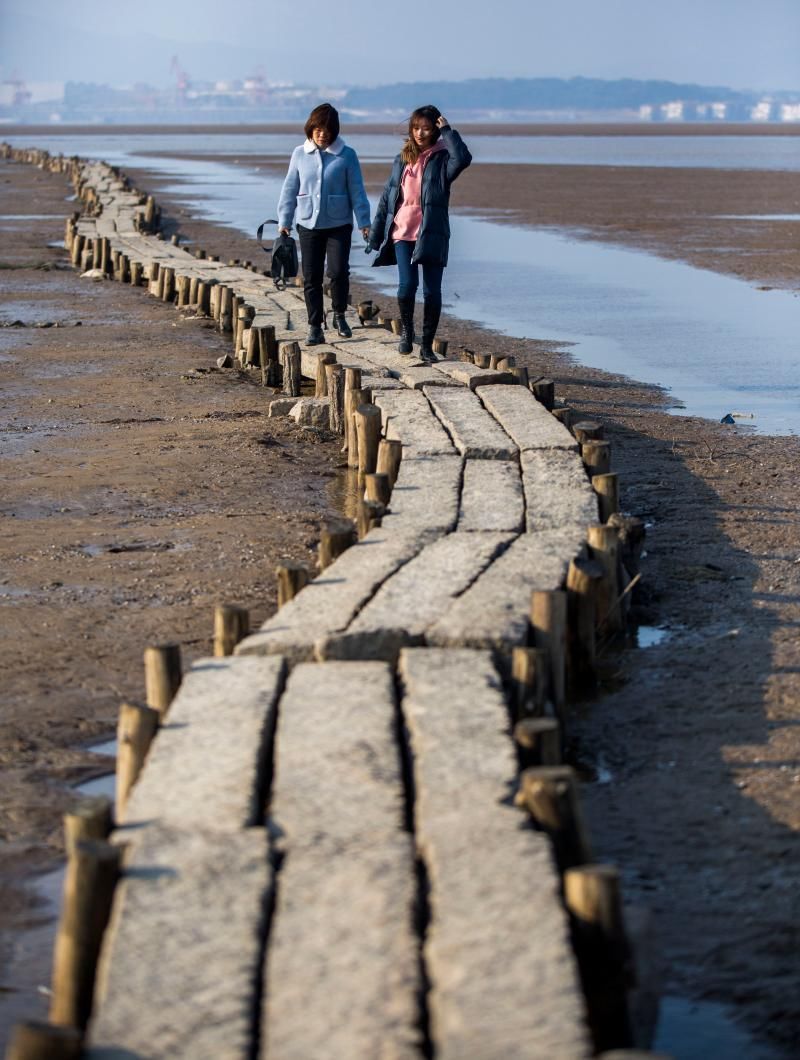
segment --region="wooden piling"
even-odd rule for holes
[[[403,329],[402,320],[399,318],[392,318],[390,321],[390,326],[391,330],[394,334],[398,336],[402,335]]]
[[[122,847],[106,842],[85,840],[78,843],[67,863],[61,914],[54,950],[51,1003],[49,1017],[52,1022],[82,1030],[87,1026],[91,1013],[97,960],[110,913],[114,891],[120,872]]]
[[[175,271],[173,267],[165,267],[161,269],[162,278],[160,296],[163,301],[168,302],[173,301],[175,290],[174,286],[175,276]]]
[[[159,726],[161,716],[157,710],[137,704],[123,703],[120,708],[117,732],[116,791],[116,814],[118,819],[122,819],[129,794],[135,784],[142,769],[150,746]]]
[[[386,473],[389,478],[390,486],[393,490],[398,475],[402,457],[402,443],[397,439],[390,439],[382,438],[379,443],[376,469],[377,473]]]
[[[594,475],[592,479],[592,486],[598,497],[598,503],[600,518],[603,522],[607,522],[610,517],[619,512],[619,488],[618,475],[614,472]]]
[[[180,648],[178,644],[149,645],[145,650],[144,655],[146,702],[148,706],[158,711],[161,715],[165,715],[182,679],[182,672]]]
[[[631,953],[624,927],[619,872],[612,865],[592,864],[569,869],[564,875],[564,901],[570,916],[572,937],[588,1011],[589,1024],[596,1052],[633,1045],[633,1038],[627,1000],[627,990],[631,984]]]
[[[568,672],[571,686],[577,689],[594,686],[596,669],[596,637],[597,615],[601,605],[602,589],[605,573],[603,565],[595,559],[579,558],[571,561],[566,580],[568,604]]]
[[[604,426],[597,421],[581,420],[574,424],[573,428],[573,433],[576,439],[581,445],[591,441],[600,441],[604,439]]]
[[[522,769],[543,766],[556,766],[561,764],[561,743],[560,726],[555,718],[538,717],[540,718],[523,718],[515,724],[513,734]]]
[[[563,720],[565,697],[566,638],[567,628],[567,596],[563,590],[540,590],[532,593],[530,620],[534,647],[547,651],[549,666],[549,693],[558,715]]]
[[[357,526],[359,539],[363,539],[373,527],[381,527],[383,515],[385,514],[386,508],[384,504],[378,501],[364,499],[359,502],[358,509],[358,521]]]
[[[232,605],[219,605],[215,608],[214,617],[214,649],[213,653],[215,657],[223,657],[232,655],[237,644],[249,634],[250,630],[249,613],[247,609]]]
[[[600,474],[606,474],[610,472],[611,464],[611,450],[610,443],[606,441],[590,441],[582,444],[581,449],[582,460],[590,477]]]
[[[316,386],[315,384],[315,397],[319,398],[328,396],[328,390],[326,369],[326,365],[336,363],[336,354],[332,351],[317,352]]]
[[[541,649],[519,646],[512,649],[511,671],[512,714],[514,722],[527,717],[539,717],[544,713],[549,681],[549,657],[547,652]]]
[[[522,772],[517,802],[526,808],[539,828],[548,834],[553,844],[556,863],[562,873],[569,869],[589,862],[591,857],[587,835],[580,806],[577,781],[574,771],[568,766],[542,766],[527,769]]]
[[[551,410],[552,415],[569,430],[571,429],[574,416],[574,412],[570,407],[564,406],[556,407]]]
[[[368,388],[357,389],[345,390],[344,397],[345,445],[347,452],[347,463],[349,467],[355,468],[359,467],[357,425],[354,414],[359,405],[368,405],[372,403],[372,391]]]
[[[278,344],[276,338],[276,330],[274,325],[260,325],[255,329],[258,336],[259,363],[261,368],[262,385],[276,387],[281,384],[280,374],[281,372],[278,355]]]
[[[527,389],[529,388],[529,375],[528,368],[525,366],[516,365],[511,369],[511,373],[516,380],[517,384],[523,386]]]
[[[277,604],[279,608],[288,602],[310,582],[311,578],[310,573],[306,567],[297,563],[287,563],[276,568],[277,588]]]
[[[344,369],[342,365],[334,363],[325,366],[327,384],[330,407],[330,425],[333,432],[343,436],[345,432],[344,409]]]
[[[331,520],[323,524],[319,545],[319,567],[322,572],[340,555],[355,543],[357,539],[356,528],[351,520]]]
[[[388,473],[381,473],[375,472],[366,474],[364,478],[365,490],[364,500],[377,502],[387,506],[391,495],[391,488]]]
[[[605,634],[617,632],[623,628],[622,614],[619,602],[618,550],[619,546],[617,527],[605,525],[596,525],[588,528],[587,539],[591,558],[601,565],[603,574],[595,589],[597,613],[596,620],[598,632]]]
[[[40,1021],[26,1021],[15,1025],[11,1035],[5,1056],[7,1060],[79,1060],[83,1054],[83,1034],[75,1028],[58,1026]]]
[[[111,833],[113,826],[113,808],[111,799],[105,796],[83,797],[78,804],[64,815],[63,820],[66,853],[69,857],[77,842],[85,840],[105,840]]]
[[[446,359],[448,351],[448,340],[434,339],[432,345],[433,352],[442,359]]]
[[[382,419],[380,409],[373,405],[360,405],[354,412],[357,433],[359,464],[358,462],[359,473],[364,475],[376,471]]]
[[[283,393],[289,396],[299,396],[301,392],[301,349],[299,343],[295,341],[280,343],[279,354],[280,362],[283,368]]]
[[[553,381],[548,379],[539,379],[530,384],[530,388],[537,400],[548,410],[552,411],[555,405],[555,385]]]
[[[479,353],[474,353],[473,358],[473,363],[478,367],[482,369],[486,369],[490,368],[491,362],[491,358],[489,354]]]

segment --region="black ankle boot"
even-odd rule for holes
[[[322,327],[318,325],[312,325],[311,324],[306,342],[306,346],[310,346],[322,344],[326,341]]]
[[[424,304],[422,340],[420,355],[423,359],[434,361],[438,359],[432,348],[441,313],[441,305],[426,300]]]
[[[405,298],[403,299],[398,298],[398,304],[402,328],[402,332],[400,341],[398,345],[398,351],[402,354],[411,354],[413,351],[413,343],[415,338],[414,331],[414,299]]]
[[[348,338],[352,337],[352,332],[346,320],[344,313],[334,313],[334,319],[335,325],[338,335],[342,337]]]

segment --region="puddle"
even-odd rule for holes
[[[669,638],[670,634],[669,630],[665,628],[642,625],[637,627],[635,631],[636,645],[639,648],[647,648],[659,645]]]
[[[676,1060],[760,1060],[781,1060],[786,1054],[770,1046],[756,1041],[734,1021],[732,1010],[719,1003],[707,1001],[696,1002],[674,997],[661,998],[658,1024],[652,1048],[654,1052],[664,1052]]]
[[[7,221],[27,221],[50,220],[59,220],[63,222],[64,218],[62,214],[53,215],[39,215],[33,214],[29,215],[21,214],[0,214],[0,223]]]
[[[359,474],[357,469],[351,468],[341,468],[329,484],[329,494],[331,505],[346,518],[357,520],[359,502],[363,493],[363,484],[359,487]]]

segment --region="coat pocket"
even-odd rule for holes
[[[313,200],[311,194],[298,194],[297,199],[297,212],[299,220],[305,220],[311,217],[313,213]]]
[[[327,197],[328,214],[331,218],[345,222],[349,219],[351,213],[351,209],[348,195],[332,194]]]

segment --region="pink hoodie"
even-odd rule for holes
[[[401,181],[402,203],[396,212],[391,232],[392,242],[407,241],[416,241],[422,223],[422,209],[421,200],[423,171],[433,153],[446,149],[444,144],[440,139],[435,144],[421,152],[415,163],[405,165]]]

